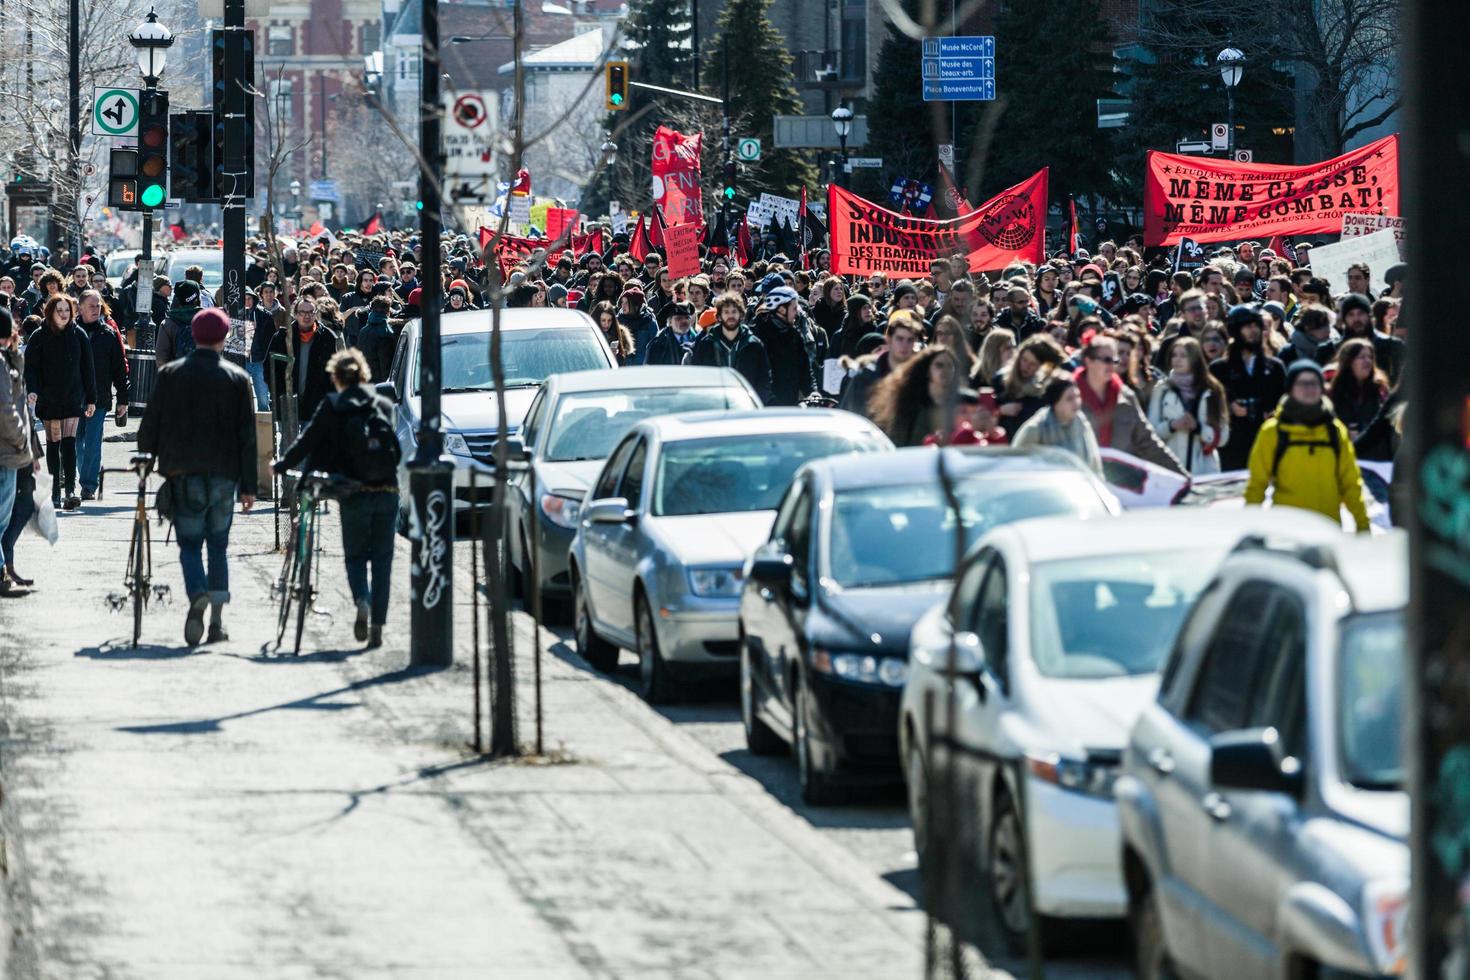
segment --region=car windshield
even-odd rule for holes
[[[1363,789],[1396,790],[1404,786],[1405,772],[1401,749],[1403,683],[1404,679],[1405,621],[1401,612],[1355,616],[1344,622],[1340,659],[1338,705],[1343,776],[1350,783]]]
[[[585,370],[604,369],[611,366],[591,329],[582,326],[537,329],[509,330],[502,332],[502,360],[507,388],[540,385],[552,374]],[[442,342],[442,381],[445,392],[494,389],[490,363],[490,331],[448,335]],[[416,395],[421,387],[421,379],[415,385]]]
[[[828,576],[842,588],[865,588],[952,577],[955,553],[954,518],[939,487],[928,483],[841,491],[835,494],[828,555]],[[1061,473],[1017,475],[985,475],[960,482],[957,488],[967,547],[995,526],[1041,516],[1107,516],[1108,509],[1089,481],[1078,475]]]
[[[877,440],[862,434],[819,432],[788,432],[675,442],[664,445],[659,461],[652,508],[654,516],[670,516],[775,510],[795,471],[808,460],[842,453],[875,450],[881,445]]]
[[[169,275],[174,282],[182,280],[188,267],[197,265],[203,269],[205,287],[212,289],[218,288],[224,281],[222,253],[213,252],[204,254],[176,255],[170,260]]]
[[[128,254],[126,255],[117,255],[109,257],[106,264],[105,273],[109,278],[120,278],[125,276],[131,268],[134,261],[134,255]]]
[[[1031,617],[1032,657],[1041,675],[1056,678],[1086,679],[1148,674],[1159,670],[1185,614],[1217,565],[1219,555],[1210,549],[1172,549],[1166,551],[1140,552],[1041,563],[1032,568]]]
[[[612,392],[568,393],[557,402],[544,459],[555,462],[604,459],[633,425],[646,417],[706,410],[756,408],[753,400],[743,388],[690,388],[638,389]]]

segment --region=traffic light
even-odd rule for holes
[[[170,184],[175,197],[191,203],[206,203],[216,201],[213,185],[214,163],[213,114],[207,110],[191,110],[170,116]]]
[[[169,110],[168,94],[161,90],[145,90],[141,96],[138,127],[137,184],[138,203],[143,210],[162,208],[168,196]]]
[[[109,206],[120,210],[131,211],[140,210],[138,203],[138,170],[139,154],[137,149],[114,149],[110,150],[109,167],[108,200]]]
[[[605,66],[606,96],[606,109],[610,111],[626,110],[628,106],[629,78],[628,61],[608,61]]]
[[[224,119],[227,89],[224,74],[225,31],[217,29],[212,32],[211,57],[212,64],[213,144],[212,164],[214,173],[212,191],[217,201],[227,186],[233,187],[234,192],[244,197],[253,197],[255,170],[255,98],[247,94],[245,100],[245,176],[243,180],[227,180],[224,170]],[[244,50],[244,85],[247,93],[254,88],[254,30],[246,30],[242,35]],[[280,112],[280,103],[276,102],[276,111]]]
[[[730,161],[724,164],[724,178],[722,190],[722,196],[725,201],[734,201],[736,194],[736,181],[738,169],[736,162]]]

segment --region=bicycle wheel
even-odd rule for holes
[[[296,535],[292,534],[287,541],[287,549],[280,576],[276,584],[278,603],[278,619],[276,645],[278,650],[283,641],[286,630],[290,620],[297,567],[297,557],[300,552]]]
[[[133,603],[133,621],[132,648],[137,649],[140,640],[148,584],[144,568],[144,546],[143,535],[146,530],[146,524],[142,525],[135,519],[130,551],[129,580]]]
[[[299,591],[297,602],[294,655],[300,655],[305,622],[314,598],[312,592],[313,550],[315,535],[315,507],[301,516],[305,527],[302,543],[302,553],[298,583]]]

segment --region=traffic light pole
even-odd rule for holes
[[[242,318],[244,314],[246,193],[248,172],[246,158],[254,149],[246,146],[246,130],[247,106],[245,50],[245,0],[224,0],[224,104],[215,110],[223,113],[224,187],[218,189],[223,211],[223,304],[232,318]]]
[[[423,207],[420,213],[421,277],[420,411],[416,453],[409,465],[409,486],[411,497],[411,614],[410,663],[414,666],[446,667],[452,664],[452,550],[454,514],[454,467],[442,461],[441,403],[442,389],[441,313],[444,300],[441,254],[441,183],[443,171],[440,112],[440,40],[438,0],[424,0],[421,13],[422,31],[419,192]]]
[[[722,107],[722,147],[724,174],[728,181],[732,165],[730,138],[730,118],[729,111],[730,83],[728,55],[731,41],[727,37],[721,45]],[[729,249],[730,214],[731,198],[729,194],[721,193],[722,225],[726,240],[716,244],[723,250]]]

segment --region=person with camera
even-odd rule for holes
[[[1226,325],[1230,338],[1226,355],[1210,364],[1210,373],[1224,386],[1229,413],[1230,440],[1218,449],[1220,466],[1224,472],[1246,468],[1255,439],[1265,420],[1271,415],[1286,392],[1286,370],[1281,361],[1265,353],[1263,348],[1264,320],[1256,304],[1240,304],[1228,310]]]
[[[348,348],[333,355],[325,368],[335,391],[321,400],[303,432],[274,465],[278,473],[306,464],[307,470],[324,472],[339,479],[345,489],[340,501],[343,549],[348,581],[356,609],[354,636],[371,650],[380,646],[389,605],[394,538],[399,502],[397,472],[401,452],[393,424],[393,405],[373,390],[371,370],[361,350]]]

